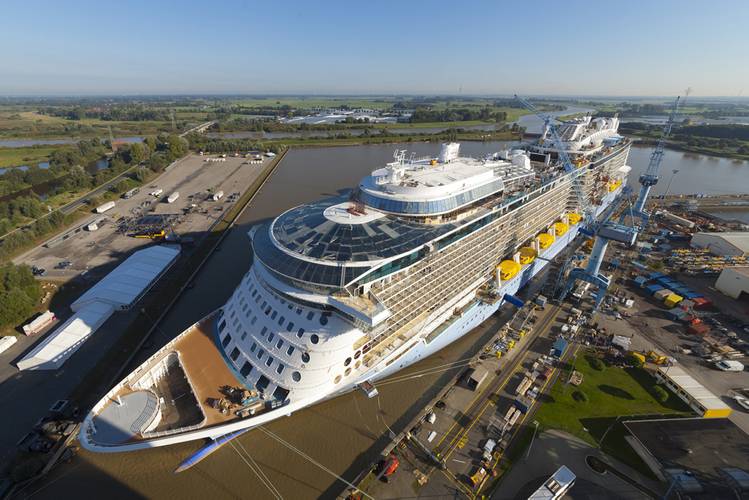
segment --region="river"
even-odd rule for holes
[[[246,234],[250,227],[296,205],[336,194],[357,184],[360,178],[391,160],[394,148],[407,149],[419,155],[437,155],[438,144],[410,143],[300,149],[292,150],[241,217],[239,222],[196,278],[194,288],[187,291],[161,324],[152,349],[158,348],[183,329],[225,302],[248,268],[251,258]],[[176,476],[171,472],[182,460],[197,449],[198,443],[185,443],[169,447],[123,454],[94,454],[83,451],[70,463],[58,467],[43,484],[34,486],[35,498],[83,497],[130,498],[270,498],[268,493],[231,447],[226,446],[189,471]],[[381,387],[379,399],[370,400],[357,391],[309,408],[269,424],[267,428],[350,481],[367,464],[373,461],[383,446],[385,423],[399,433],[452,374],[439,374]],[[343,488],[330,476],[257,430],[243,436],[237,440],[254,458],[285,498],[303,499],[336,496]],[[666,173],[677,167],[681,170],[672,183],[671,192],[713,191],[736,192],[749,185],[749,167],[730,161],[667,151],[663,163]],[[479,338],[487,338],[493,333],[489,327],[481,327],[446,349],[406,370],[406,374],[465,358],[472,354]],[[508,147],[510,142],[469,142],[461,146],[465,155],[481,156]],[[629,163],[633,166],[632,183],[647,164],[651,148],[633,148]],[[655,190],[660,193],[669,177],[665,176]]]

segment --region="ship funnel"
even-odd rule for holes
[[[460,143],[442,143],[439,158],[439,163],[448,163],[453,160],[459,158],[459,153]]]

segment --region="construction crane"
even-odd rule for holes
[[[596,221],[596,208],[585,195],[581,184],[584,170],[576,169],[572,162],[555,125],[555,118],[549,115],[541,113],[536,107],[526,100],[517,96],[514,97],[528,109],[544,121],[545,129],[549,131],[556,146],[558,157],[566,172],[573,173],[572,182],[579,206],[584,215],[582,225],[578,232],[595,238],[586,268],[574,268],[570,270],[568,278],[561,295],[560,301],[566,297],[579,280],[585,281],[597,287],[595,298],[594,309],[598,308],[603,300],[610,284],[610,278],[601,274],[600,270],[609,242],[614,241],[630,245],[634,244],[637,237],[637,232],[635,228],[612,222],[608,220],[621,199],[615,200],[601,222]]]
[[[641,186],[638,197],[631,211],[632,217],[638,219],[640,228],[648,225],[649,215],[644,209],[652,187],[656,185],[659,179],[659,173],[660,167],[664,154],[665,145],[675,123],[681,100],[680,96],[675,99],[668,118],[664,125],[662,133],[651,155],[647,169],[639,178],[639,182]],[[625,212],[621,215],[619,223],[623,223],[628,213]],[[690,89],[686,91],[685,98],[689,95]]]

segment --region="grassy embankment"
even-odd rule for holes
[[[601,371],[594,367],[596,358],[592,352],[581,350],[560,375],[546,401],[542,404],[535,417],[539,424],[539,432],[548,429],[558,429],[571,434],[594,446],[599,447],[606,453],[643,473],[650,475],[649,470],[625,440],[626,430],[620,422],[624,420],[667,415],[678,416],[693,415],[687,406],[675,395],[669,392],[669,399],[662,403],[654,396],[655,379],[644,368],[622,368],[605,365]],[[572,367],[583,374],[583,382],[578,388],[567,383]]]

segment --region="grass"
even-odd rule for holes
[[[49,156],[55,151],[61,148],[70,147],[63,145],[61,146],[40,146],[12,148],[0,148],[0,167],[12,167],[24,165],[33,165],[48,160]]]
[[[645,416],[651,417],[664,415],[685,416],[692,414],[684,403],[672,392],[666,403],[660,403],[651,392],[656,380],[643,368],[621,368],[607,365],[603,370],[596,370],[593,366],[594,356],[592,352],[579,352],[573,368],[583,374],[583,383],[577,388],[567,383],[571,367],[561,372],[549,395],[548,401],[543,403],[536,414],[541,429],[558,429],[576,436],[642,472],[649,473],[647,468],[625,440],[626,430],[620,421]],[[578,390],[587,394],[588,402],[575,401],[573,393]]]

